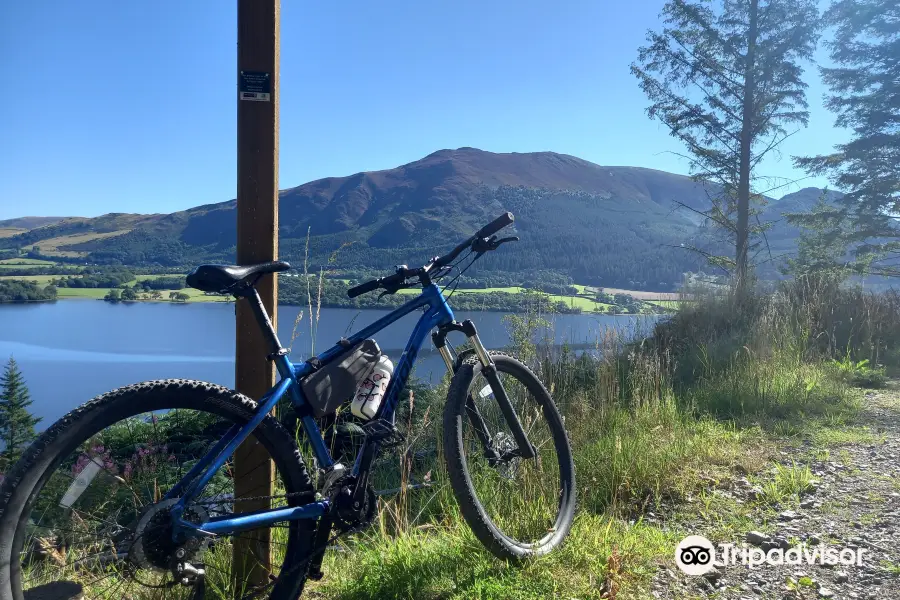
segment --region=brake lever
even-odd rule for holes
[[[511,236],[509,237],[503,238],[493,243],[493,249],[495,249],[501,245],[502,243],[509,242],[519,241],[521,239],[517,236]]]
[[[489,238],[477,238],[473,243],[471,249],[480,256],[486,252],[493,249],[493,245],[496,239],[496,235],[494,235]]]
[[[497,236],[495,235],[488,238],[483,238],[477,239],[473,244],[471,249],[480,255],[488,251],[496,250],[503,243],[511,241],[519,241],[519,236],[511,236],[497,240]]]
[[[411,287],[415,284],[409,283],[404,281],[404,282],[393,285],[389,287],[384,288],[384,290],[378,297],[379,300],[386,295],[392,295],[397,293],[401,289],[405,289]]]

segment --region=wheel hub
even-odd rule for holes
[[[505,456],[508,458],[497,460],[494,466],[502,477],[510,480],[515,479],[521,462],[521,458],[517,456],[510,456],[510,453],[517,448],[517,446],[512,436],[503,431],[499,431],[494,439],[496,449],[501,458]]]
[[[167,499],[146,508],[134,531],[134,540],[129,550],[129,559],[141,568],[159,571],[170,571],[174,561],[185,563],[198,557],[207,544],[207,540],[191,538],[186,544],[179,544],[172,540],[175,522],[171,510],[177,503],[179,499]],[[187,521],[200,523],[209,518],[205,510],[197,505],[185,509],[182,518]]]

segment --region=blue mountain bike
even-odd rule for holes
[[[428,514],[442,518],[456,515],[453,499],[477,538],[498,558],[514,561],[545,555],[561,543],[572,526],[576,504],[574,465],[564,424],[545,386],[521,360],[484,349],[472,321],[456,322],[438,282],[516,237],[497,239],[496,233],[514,221],[508,212],[450,251],[419,268],[398,267],[396,273],[349,289],[350,298],[379,289],[392,294],[405,287],[421,286],[422,294],[328,350],[301,363],[292,363],[280,342],[254,286],[261,276],[290,269],[284,261],[244,266],[200,266],[187,277],[190,286],[205,291],[230,293],[250,306],[269,344],[280,381],[257,401],[225,388],[200,381],[164,380],[131,385],[99,396],[62,418],[42,434],[6,476],[0,488],[0,600],[26,600],[34,589],[62,580],[80,584],[85,599],[230,598],[297,599],[308,578],[320,579],[323,554],[338,536],[363,530],[377,515],[374,466],[379,450],[390,446],[402,435],[395,425],[395,409],[415,360],[429,333],[452,376],[443,416],[441,441],[434,439],[436,458],[442,454],[446,467],[435,466],[435,479],[425,493],[432,495]],[[422,311],[374,418],[354,424],[363,436],[351,465],[335,460],[319,427],[323,402],[304,393],[304,382],[343,360],[383,328],[414,311]],[[281,399],[290,401],[302,430],[295,435],[271,414]],[[234,480],[260,483],[261,496],[234,496]],[[250,444],[256,466],[232,461],[240,444]],[[445,339],[454,331],[464,334],[470,344],[457,354]],[[234,552],[234,544],[244,544],[255,552]],[[252,564],[254,558],[269,555],[268,565]],[[251,564],[235,565],[233,556],[245,556]]]

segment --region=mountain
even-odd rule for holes
[[[47,225],[51,225],[66,218],[64,217],[39,217],[29,216],[25,217],[4,220],[0,220],[0,238],[4,237],[8,237],[26,232],[32,229]]]
[[[28,230],[39,227],[52,224],[61,221],[67,217],[40,217],[30,216],[5,220],[0,220],[0,229],[21,229]]]
[[[469,274],[513,276],[547,271],[563,274],[581,283],[667,289],[680,282],[683,272],[702,269],[704,262],[691,252],[676,248],[703,235],[702,218],[695,212],[707,207],[712,188],[684,176],[637,167],[605,167],[571,156],[548,152],[526,153],[493,153],[470,148],[441,150],[415,162],[392,169],[323,179],[279,192],[280,253],[283,258],[302,265],[308,230],[310,234],[310,263],[315,268],[325,265],[349,273],[384,271],[398,264],[416,264],[445,250],[506,210],[516,215],[515,231],[522,241],[480,262]],[[183,269],[203,261],[233,261],[236,233],[236,200],[165,214],[143,215],[114,213],[91,219],[69,218],[36,226],[29,231],[0,240],[0,248],[37,248],[39,253],[69,254],[67,259],[104,264],[155,265]],[[806,189],[769,203],[768,218],[778,219],[777,205],[797,207],[816,192]],[[797,236],[786,228],[782,236],[789,241]]]

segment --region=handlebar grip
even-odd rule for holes
[[[489,224],[484,227],[474,235],[478,238],[484,238],[489,237],[505,227],[513,223],[515,218],[511,212],[507,212],[502,215]]]
[[[353,298],[377,289],[381,286],[381,279],[376,279],[364,283],[349,289],[347,292],[348,298]]]

